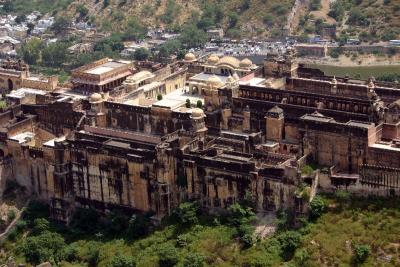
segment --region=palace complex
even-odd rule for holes
[[[50,204],[52,218],[68,223],[76,207],[89,207],[104,211],[120,209],[130,212],[152,212],[155,220],[159,220],[183,201],[198,200],[204,209],[219,210],[246,197],[252,197],[259,211],[269,211],[293,206],[298,212],[304,211],[306,202],[318,191],[331,192],[338,188],[344,188],[355,194],[391,196],[400,194],[400,89],[398,84],[378,82],[371,78],[367,81],[355,80],[345,77],[330,77],[319,71],[297,64],[295,52],[290,49],[285,56],[269,55],[262,66],[255,65],[248,59],[239,60],[233,57],[213,55],[199,58],[189,52],[182,61],[171,64],[148,62],[134,63],[103,59],[73,71],[70,88],[57,87],[52,90],[37,88],[11,91],[6,97],[8,106],[0,115],[0,139],[3,177],[16,180],[34,195]],[[27,67],[20,62],[10,69],[0,68],[0,75],[5,72],[24,78]],[[0,84],[6,90],[21,88],[11,77],[12,85],[4,78],[5,84]]]

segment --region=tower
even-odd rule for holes
[[[273,141],[280,143],[282,141],[284,133],[284,117],[283,110],[277,106],[275,106],[268,111],[265,117],[266,121],[266,140]]]

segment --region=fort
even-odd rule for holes
[[[104,59],[75,70],[72,75],[73,88],[38,94],[27,102],[23,93],[0,117],[0,143],[3,168],[11,169],[3,179],[14,179],[34,195],[50,204],[52,218],[68,223],[76,207],[91,207],[105,212],[115,209],[137,212],[152,212],[154,220],[159,220],[182,202],[188,200],[199,201],[202,207],[211,211],[222,209],[250,195],[259,211],[269,211],[292,206],[299,212],[303,212],[309,199],[296,193],[299,187],[308,186],[312,195],[317,191],[331,192],[341,187],[356,194],[390,196],[400,194],[400,91],[395,84],[376,82],[372,76],[368,81],[356,80],[345,77],[329,77],[319,71],[307,68],[297,63],[295,52],[289,49],[285,56],[269,55],[262,66],[256,66],[248,59],[240,60],[212,55],[205,58],[197,58],[192,54],[186,55],[184,60],[166,66],[121,62]],[[317,166],[309,172],[310,166]]]

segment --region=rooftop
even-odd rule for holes
[[[38,95],[44,95],[48,92],[47,91],[35,89],[29,88],[19,88],[19,89],[11,91],[10,93],[5,96],[11,98],[16,98],[20,99],[25,97],[25,96],[29,94]]]
[[[113,61],[109,61],[105,63],[90,69],[86,70],[85,73],[90,74],[100,75],[106,73],[115,69],[121,67],[125,65],[125,63]]]
[[[35,135],[33,132],[25,132],[18,134],[8,138],[10,139],[9,140],[16,142],[20,143],[18,144],[28,143],[32,141]]]

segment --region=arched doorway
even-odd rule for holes
[[[11,79],[8,79],[8,89],[9,91],[13,90],[13,83]]]

